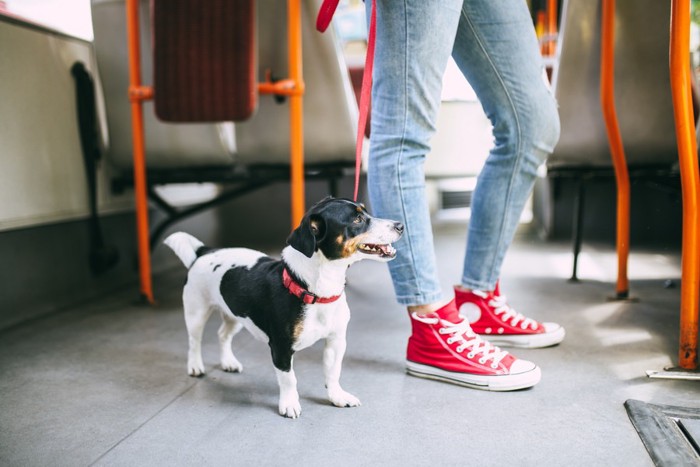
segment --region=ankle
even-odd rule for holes
[[[413,305],[407,306],[407,310],[409,314],[415,313],[420,316],[424,316],[428,314],[433,313],[449,303],[448,299],[447,301],[435,302],[429,304]]]

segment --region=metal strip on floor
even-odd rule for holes
[[[657,467],[675,466],[700,466],[700,452],[697,447],[700,442],[700,408],[691,408],[649,404],[641,401],[629,399],[624,404],[629,417],[647,450],[652,460]]]

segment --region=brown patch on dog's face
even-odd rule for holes
[[[342,257],[347,258],[351,256],[357,252],[358,245],[363,243],[363,239],[366,238],[366,235],[362,234],[355,237],[345,240],[342,251]]]
[[[357,250],[357,242],[349,241],[344,243],[341,255],[342,258],[347,258],[353,255]]]

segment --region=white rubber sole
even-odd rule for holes
[[[492,375],[492,376],[461,373],[447,371],[434,367],[413,362],[407,360],[407,373],[413,376],[446,382],[471,388],[492,391],[510,391],[529,388],[537,384],[541,378],[541,369],[535,365],[525,361],[519,361],[524,364],[529,364],[527,369],[519,373],[504,375]]]
[[[558,327],[549,329],[545,333],[535,334],[514,335],[492,334],[478,334],[483,338],[492,344],[498,346],[524,348],[541,348],[553,346],[562,342],[565,337],[565,329],[558,325],[554,325]],[[546,327],[551,327],[552,323],[544,323]]]

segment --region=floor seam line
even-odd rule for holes
[[[170,401],[157,411],[151,416],[140,424],[128,434],[123,437],[91,463],[88,465],[93,466],[124,442],[140,430],[148,423],[160,414],[193,388],[193,387],[199,383],[196,381],[180,392]]]

